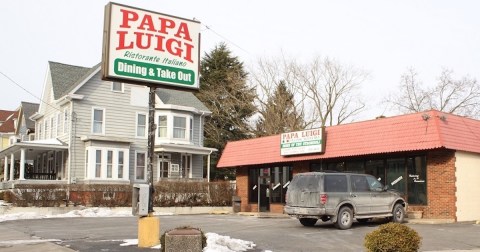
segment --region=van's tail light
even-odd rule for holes
[[[327,194],[321,194],[320,197],[320,201],[322,204],[326,204],[328,199],[328,198]]]

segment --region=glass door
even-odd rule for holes
[[[268,168],[262,168],[264,169],[260,169],[260,175],[258,179],[259,190],[258,191],[258,200],[259,198],[258,207],[258,211],[261,212],[269,212],[270,210],[270,194],[271,190],[270,181],[271,181],[270,174],[270,169]]]

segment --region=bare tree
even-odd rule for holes
[[[402,75],[400,85],[400,92],[390,96],[384,100],[393,106],[394,108],[403,113],[424,111],[430,109],[434,109],[449,113],[453,113],[474,118],[480,118],[480,86],[475,79],[466,76],[456,80],[453,76],[453,71],[448,69],[443,69],[439,77],[435,86],[422,88],[422,83],[419,79],[418,74],[414,69],[408,69],[406,73]]]
[[[258,104],[264,106],[275,90],[277,84],[283,81],[295,96],[295,108],[298,114],[304,116],[305,127],[322,127],[328,125],[340,124],[352,119],[365,108],[365,104],[358,93],[360,85],[367,79],[368,74],[352,67],[344,66],[337,62],[328,58],[321,58],[317,55],[309,64],[302,64],[293,59],[288,59],[282,55],[282,57],[269,59],[263,59],[258,61],[258,67],[256,71],[252,71],[251,78],[253,85],[257,86]]]
[[[365,108],[365,104],[359,93],[359,86],[366,80],[368,76],[366,72],[347,66],[342,65],[336,61],[328,58],[324,58],[316,57],[310,64],[304,65],[296,65],[295,71],[298,81],[295,82],[297,90],[305,97],[305,101],[313,107],[311,121],[315,126],[328,126],[342,124],[348,120],[352,120]]]
[[[263,136],[304,129],[305,125],[303,120],[304,116],[304,107],[303,98],[294,90],[292,90],[294,86],[291,82],[293,78],[293,71],[292,62],[282,57],[280,58],[265,58],[257,60],[257,68],[250,73],[250,85],[256,87],[256,105],[258,109],[257,119],[255,125],[255,134],[258,136]]]
[[[428,91],[422,88],[423,84],[422,82],[418,80],[418,73],[412,68],[410,68],[401,76],[399,88],[402,91],[399,93],[391,94],[384,100],[390,104],[402,113],[414,112],[418,112],[423,111],[428,109],[431,103],[430,99],[432,94]]]

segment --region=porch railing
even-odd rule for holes
[[[25,175],[25,179],[40,180],[55,180],[57,179],[56,172],[53,172],[49,173],[26,173]]]

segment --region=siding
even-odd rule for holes
[[[124,93],[114,92],[111,89],[111,82],[107,82],[100,79],[101,73],[98,72],[75,93],[84,96],[83,100],[76,101],[73,108],[76,119],[73,126],[74,142],[72,145],[72,151],[77,152],[78,157],[72,163],[72,171],[76,174],[84,174],[85,154],[85,143],[78,137],[85,136],[91,136],[92,120],[92,116],[93,108],[99,108],[104,109],[105,137],[126,139],[131,142],[130,146],[129,165],[129,178],[132,182],[134,178],[135,158],[135,151],[147,152],[147,138],[136,138],[136,118],[137,112],[141,112],[148,113],[148,107],[130,106],[131,89],[132,85],[124,84]]]
[[[455,161],[456,170],[455,174],[457,191],[455,193],[457,199],[456,204],[456,213],[457,221],[471,221],[480,220],[480,200],[478,200],[480,193],[480,187],[477,182],[480,181],[480,154],[476,154],[457,151],[455,154],[456,163]]]
[[[86,146],[99,146],[108,147],[130,146],[129,161],[129,180],[134,182],[135,162],[135,152],[147,152],[147,137],[136,137],[136,127],[137,113],[144,113],[148,115],[148,106],[131,106],[132,87],[139,87],[136,85],[124,84],[124,93],[111,91],[111,82],[101,81],[101,74],[99,71],[74,93],[83,96],[82,100],[75,99],[60,106],[53,99],[51,77],[47,74],[43,97],[50,105],[40,105],[39,113],[45,115],[35,123],[42,123],[43,128],[47,119],[50,130],[52,126],[50,119],[57,120],[57,113],[61,114],[60,121],[55,123],[61,128],[55,136],[61,141],[69,144],[69,156],[72,160],[65,160],[70,165],[70,177],[78,182],[85,178],[85,165],[86,161],[85,150]],[[104,109],[104,117],[105,133],[100,136],[113,141],[106,141],[90,140],[86,142],[80,139],[84,137],[97,136],[91,133],[93,108]],[[193,115],[193,141],[195,146],[203,146],[203,128],[201,124],[204,120],[201,115]],[[203,178],[203,156],[192,155],[192,177],[197,178]],[[68,132],[63,133],[64,108],[69,113]],[[172,153],[172,163],[180,165],[180,153]],[[158,170],[157,161],[159,155],[155,155],[153,167],[154,178],[156,178]],[[188,114],[191,112],[180,112]],[[121,143],[114,142],[120,140]],[[42,138],[45,139],[45,133]]]

